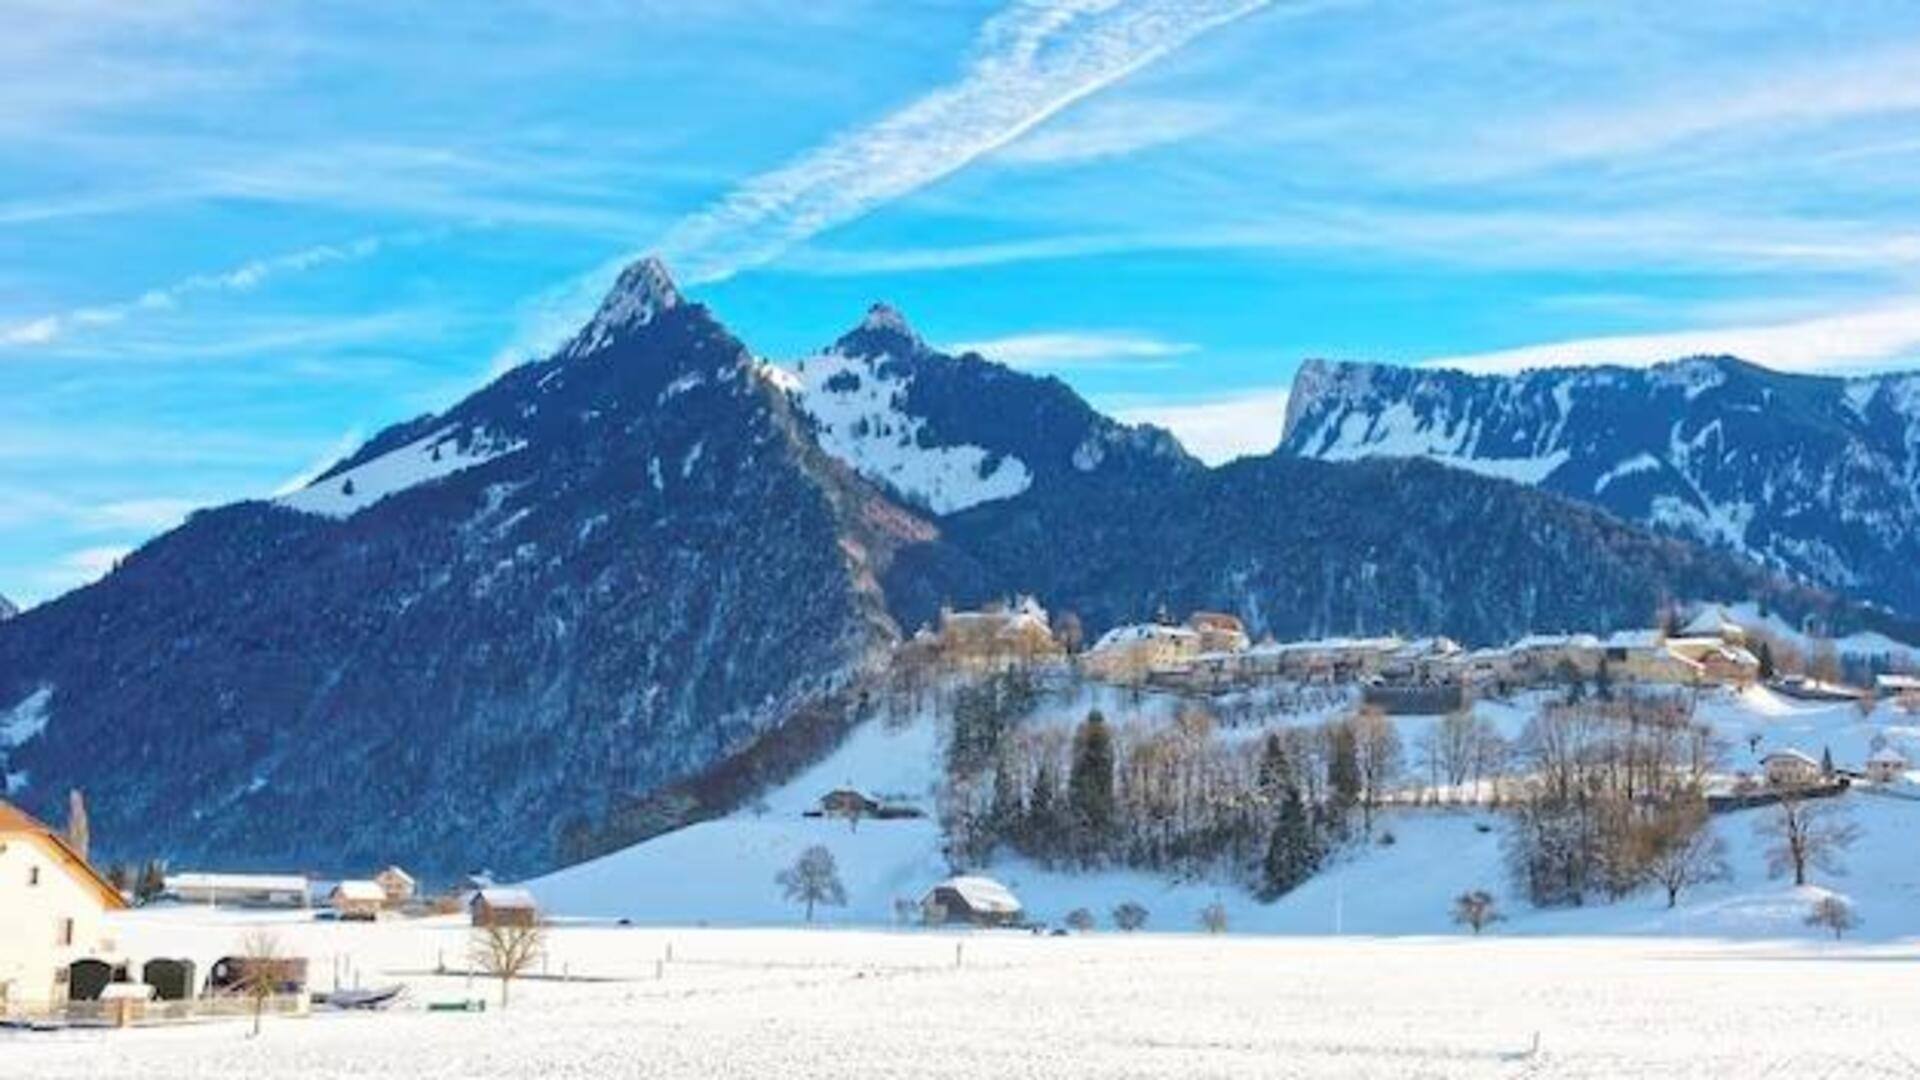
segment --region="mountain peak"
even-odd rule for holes
[[[835,350],[847,356],[910,355],[925,350],[925,342],[898,309],[884,302],[876,302],[870,306],[859,324],[836,343]]]
[[[593,317],[565,351],[570,357],[598,351],[620,334],[650,323],[660,314],[678,307],[684,301],[665,265],[659,258],[649,255],[628,265],[620,274]]]

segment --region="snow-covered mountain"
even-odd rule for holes
[[[1536,631],[1642,625],[1660,596],[1766,602],[1777,613],[1834,609],[1831,595],[1785,585],[1744,559],[1659,537],[1557,496],[1418,462],[1322,463],[1278,455],[1205,470],[1163,432],[1106,419],[1062,383],[928,348],[897,314],[881,307],[822,354],[785,370],[758,359],[650,260],[627,269],[590,322],[551,358],[512,370],[446,411],[393,426],[293,494],[204,511],[130,555],[105,579],[0,623],[0,704],[10,797],[55,818],[71,787],[87,792],[96,849],[106,857],[345,870],[395,859],[437,876],[483,863],[509,875],[545,869],[732,809],[832,747],[852,722],[893,643],[940,609],[1024,592],[1082,617],[1088,634],[1166,608],[1240,611],[1255,632],[1287,636],[1387,629],[1493,642]]]
[[[806,424],[748,351],[649,262],[626,271],[592,321],[552,359],[515,369],[445,412],[392,427],[292,496],[213,509],[137,551],[104,581],[43,605],[0,627],[0,715],[33,701],[34,729],[7,752],[18,801],[53,816],[71,786],[86,790],[100,849],[115,857],[167,856],[180,864],[354,867],[393,857],[437,874],[482,864],[510,873],[559,863],[630,802],[747,749],[881,660],[894,632],[875,581],[894,546],[925,535],[928,527],[818,451]]]
[[[1606,367],[1547,369],[1506,377],[1360,363],[1308,362],[1295,377],[1281,452],[1326,461],[1413,455],[1539,487],[1603,507],[1626,519],[1742,553],[1815,583],[1914,615],[1920,610],[1920,445],[1920,374],[1846,379],[1780,373],[1732,358],[1708,356],[1637,369]]]
[[[1192,475],[1201,468],[1167,431],[1147,425],[1124,425],[1098,413],[1060,380],[1023,374],[976,355],[951,356],[929,347],[898,310],[876,303],[858,325],[821,353],[795,362],[786,372],[797,400],[813,420],[823,449],[869,478],[886,485],[908,503],[942,515],[1017,496],[1035,487],[1086,474],[1150,476]]]

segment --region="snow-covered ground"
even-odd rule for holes
[[[1188,930],[1208,903],[1222,903],[1238,931],[1289,934],[1427,934],[1451,932],[1449,902],[1466,889],[1486,889],[1501,899],[1508,935],[1682,935],[1750,939],[1809,936],[1801,921],[1820,892],[1767,879],[1764,842],[1755,831],[1772,811],[1759,809],[1718,816],[1712,825],[1728,843],[1732,879],[1688,893],[1672,912],[1655,888],[1616,903],[1571,910],[1530,911],[1514,896],[1502,860],[1500,815],[1483,809],[1404,808],[1387,811],[1375,831],[1394,840],[1354,848],[1293,893],[1264,904],[1234,884],[1125,870],[1066,873],[1003,855],[983,870],[1014,889],[1033,918],[1057,923],[1074,908],[1087,907],[1104,925],[1113,906],[1131,900],[1149,908],[1154,928]],[[915,899],[949,872],[933,807],[940,756],[935,721],[925,713],[902,725],[869,720],[838,751],[749,808],[530,882],[543,904],[562,915],[628,920],[641,925],[784,926],[796,921],[798,909],[784,900],[773,878],[814,843],[832,851],[849,897],[845,908],[822,908],[815,917],[828,925],[882,927],[895,923],[895,901]],[[1920,761],[1920,724],[1889,705],[1867,719],[1851,704],[1808,704],[1757,689],[1704,697],[1697,713],[1725,738],[1728,769],[1757,772],[1759,757],[1778,747],[1798,747],[1816,758],[1827,748],[1842,767],[1863,762],[1877,734]],[[1850,898],[1863,922],[1858,935],[1880,941],[1920,934],[1920,863],[1910,839],[1920,833],[1920,801],[1857,791],[1839,803],[1864,833],[1846,857],[1845,877],[1815,876],[1819,884]],[[1031,723],[1071,724],[1096,705],[1117,720],[1169,716],[1179,700],[1087,686],[1042,710]],[[926,808],[925,819],[847,821],[803,816],[822,794],[843,786]],[[1535,702],[1478,704],[1506,738],[1517,736]],[[1410,748],[1437,717],[1405,717],[1396,719]],[[1278,722],[1318,722],[1315,712]]]
[[[1311,938],[1100,933],[1063,939],[1007,933],[561,928],[552,934],[550,972],[575,978],[521,981],[505,1011],[428,1013],[425,1003],[494,994],[492,985],[428,973],[440,952],[461,946],[463,928],[433,922],[371,926],[282,926],[283,940],[313,958],[324,988],[335,950],[348,950],[367,985],[404,981],[410,997],[392,1012],[271,1020],[258,1040],[234,1020],[181,1028],[52,1033],[0,1032],[0,1077],[66,1080],[112,1076],[267,1076],[287,1080],[399,1076],[433,1080],[539,1077],[1187,1077],[1552,1077],[1906,1076],[1920,1069],[1911,1034],[1920,1024],[1911,948],[1848,943],[1479,938]],[[190,918],[179,912],[128,916],[123,935],[236,940],[250,924],[233,916]]]

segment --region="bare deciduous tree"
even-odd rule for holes
[[[471,944],[471,953],[474,961],[483,972],[500,980],[500,1004],[503,1009],[509,1004],[510,983],[531,968],[545,952],[545,927],[537,919],[530,922],[510,922],[495,920],[474,928]]]
[[[1087,932],[1095,927],[1095,918],[1089,909],[1082,907],[1074,910],[1065,917],[1066,926],[1078,932]]]
[[[830,851],[823,846],[815,845],[805,850],[793,866],[779,872],[775,882],[782,887],[786,899],[804,904],[807,921],[812,921],[815,905],[844,906],[847,894],[837,874],[837,865]]]
[[[1199,916],[1199,924],[1210,934],[1221,934],[1227,932],[1229,920],[1227,911],[1223,904],[1217,901],[1201,909]]]
[[[1131,932],[1141,929],[1147,922],[1149,915],[1148,910],[1142,905],[1133,901],[1125,901],[1115,907],[1111,914],[1113,925],[1124,932]]]
[[[1350,721],[1353,734],[1355,757],[1359,781],[1359,802],[1362,812],[1364,834],[1370,835],[1374,813],[1381,802],[1389,785],[1399,776],[1403,766],[1403,752],[1401,740],[1393,723],[1380,709],[1370,707],[1361,709]]]
[[[255,930],[246,935],[241,945],[239,970],[235,988],[251,1002],[253,1020],[252,1035],[257,1037],[261,1033],[263,1016],[266,1004],[292,978],[294,962],[286,956],[277,937],[267,930]]]
[[[1845,873],[1841,855],[1860,835],[1859,828],[1845,819],[1840,807],[1832,803],[1805,799],[1798,792],[1784,791],[1772,817],[1759,823],[1756,831],[1773,841],[1767,852],[1769,875],[1778,878],[1791,872],[1795,886],[1806,885],[1809,867],[1835,874]]]
[[[1726,858],[1727,844],[1707,824],[1705,807],[1696,801],[1674,805],[1664,810],[1640,829],[1641,858],[1649,876],[1665,889],[1668,908],[1675,907],[1683,890],[1701,884],[1725,879],[1731,873]]]
[[[1847,931],[1859,926],[1859,920],[1849,902],[1837,896],[1828,896],[1816,901],[1805,920],[1806,925],[1830,931],[1837,941]]]
[[[1468,927],[1477,936],[1487,926],[1504,918],[1497,910],[1495,898],[1486,890],[1472,890],[1455,897],[1452,908],[1452,918],[1456,924]]]

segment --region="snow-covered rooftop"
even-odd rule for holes
[[[350,901],[385,901],[385,891],[377,882],[370,880],[344,880],[335,885],[330,894],[332,898]]]
[[[306,891],[309,879],[300,875],[203,872],[185,872],[166,875],[165,884],[168,891],[187,890],[201,891],[268,892]]]
[[[939,889],[950,889],[959,894],[973,911],[994,914],[1015,914],[1021,911],[1021,904],[1008,888],[994,879],[975,875],[964,875],[947,879],[929,891],[929,896]]]

